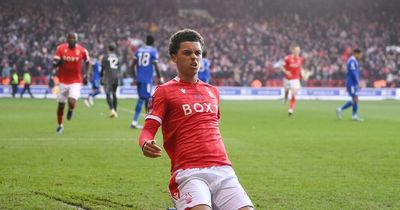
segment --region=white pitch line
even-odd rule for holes
[[[129,109],[118,107],[117,110],[119,111],[122,110],[120,111],[128,112],[128,113],[132,114],[135,112]],[[142,118],[144,118],[146,113],[141,113],[140,116]],[[101,106],[108,108],[108,105],[101,104],[103,105]]]

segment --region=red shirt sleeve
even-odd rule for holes
[[[289,56],[286,56],[284,60],[284,67],[287,71],[288,70],[289,64]]]
[[[167,97],[166,92],[163,87],[159,86],[155,89],[155,91],[148,104],[148,113],[145,118],[147,121],[147,119],[151,119],[155,120],[161,124],[164,118],[166,112],[167,102]]]
[[[83,60],[88,61],[89,61],[90,58],[89,55],[88,51],[84,48],[82,48],[83,52]]]
[[[160,125],[157,121],[153,120],[146,120],[143,128],[140,134],[139,139],[139,145],[142,149],[143,148],[144,143],[149,140],[154,140],[154,138]]]
[[[62,56],[61,51],[63,50],[61,48],[63,47],[59,46],[58,46],[54,55],[53,59],[61,60]]]

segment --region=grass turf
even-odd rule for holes
[[[257,209],[400,209],[400,139],[399,135],[400,113],[398,101],[361,102],[360,109],[361,115],[367,121],[359,123],[350,120],[350,109],[346,112],[343,120],[339,121],[335,116],[335,108],[343,103],[336,101],[298,101],[296,113],[291,117],[287,116],[287,106],[277,101],[223,101],[221,105],[222,111],[221,131],[228,153],[240,181],[251,198]],[[158,159],[150,159],[143,157],[137,143],[138,130],[129,129],[135,100],[120,100],[119,118],[109,119],[105,100],[96,100],[94,107],[86,108],[80,100],[72,120],[65,123],[65,131],[60,135],[56,133],[56,104],[55,100],[23,99],[0,99],[0,209],[70,209],[76,206],[87,209],[138,209],[150,210],[163,209],[172,205],[167,192],[167,184],[169,180],[169,160],[165,153]],[[157,140],[162,141],[159,132]]]

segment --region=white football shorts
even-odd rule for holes
[[[300,80],[298,79],[291,79],[293,80],[284,79],[284,88],[287,89],[300,89],[301,87]]]
[[[180,170],[176,171],[171,178],[169,188],[170,195],[174,203],[177,210],[185,210],[201,204],[210,206],[214,210],[234,210],[249,206],[250,207],[255,208],[254,207],[250,199],[239,182],[235,173],[231,166],[214,166],[216,167],[203,168],[199,168]]]
[[[77,101],[80,95],[81,84],[79,83],[66,84],[60,83],[59,86],[59,90],[57,98],[58,102],[64,103],[67,102],[68,98],[73,98]]]

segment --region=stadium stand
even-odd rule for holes
[[[51,73],[52,56],[57,44],[63,41],[67,31],[74,30],[79,33],[79,41],[88,49],[91,56],[97,56],[104,52],[104,46],[111,41],[118,44],[118,53],[122,60],[122,69],[127,80],[130,76],[129,65],[131,58],[129,50],[135,47],[149,32],[156,37],[156,47],[160,52],[160,67],[167,80],[175,76],[175,68],[168,60],[168,38],[176,30],[187,27],[194,28],[204,35],[212,66],[212,84],[223,86],[251,86],[253,81],[258,80],[265,86],[281,86],[282,74],[273,66],[287,54],[290,42],[298,42],[302,48],[302,55],[305,59],[305,66],[308,75],[304,85],[313,86],[335,87],[344,85],[345,66],[346,60],[352,48],[359,47],[365,51],[361,66],[361,77],[365,87],[400,87],[400,20],[399,5],[393,0],[378,2],[370,0],[355,0],[350,3],[343,0],[333,1],[324,1],[310,0],[299,2],[271,0],[237,0],[234,4],[230,1],[196,0],[185,1],[179,0],[162,1],[150,0],[118,0],[114,1],[96,0],[65,0],[61,1],[41,0],[2,0],[0,4],[2,11],[0,15],[0,73],[2,84],[7,83],[12,68],[21,74],[26,68],[31,72],[33,84],[47,84],[47,75]],[[347,9],[343,8],[344,3]]]

